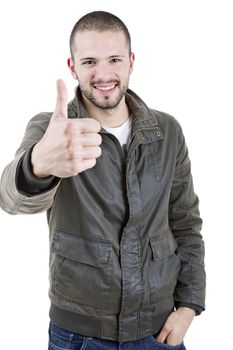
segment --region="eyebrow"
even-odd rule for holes
[[[81,58],[80,61],[91,60],[97,59],[94,57],[84,57],[86,58]],[[107,58],[118,58],[122,57],[122,58],[126,56],[124,55],[112,55]]]
[[[92,60],[96,58],[92,57],[86,57],[79,60],[81,61],[88,60]]]

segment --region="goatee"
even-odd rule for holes
[[[118,88],[119,92],[116,98],[112,101],[111,100],[111,96],[104,96],[104,102],[99,102],[95,96],[87,89],[85,89],[79,82],[80,89],[83,95],[93,104],[97,107],[101,109],[107,110],[108,109],[113,109],[117,107],[125,94],[128,88],[128,81],[126,85],[124,85],[120,86],[120,82],[117,80],[113,80],[106,82],[105,82],[98,80],[99,81],[94,81],[90,82],[91,88],[95,88],[94,85],[97,84],[108,84],[112,83],[116,84],[115,89]]]

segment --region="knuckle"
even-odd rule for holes
[[[75,155],[73,150],[74,149],[70,147],[70,146],[69,144],[67,149],[66,156],[66,160],[71,161],[74,159]]]
[[[87,163],[86,161],[85,169],[89,169],[94,167],[96,163],[96,159],[94,158],[90,159],[89,159]]]
[[[98,133],[101,129],[101,125],[97,120],[96,123],[96,129]]]
[[[75,119],[74,127],[76,127],[76,130],[80,132],[82,132],[83,128],[86,128],[89,123],[90,123],[89,118],[77,118],[79,119]]]
[[[63,143],[64,148],[68,151],[69,149],[70,142],[68,138],[66,137],[65,136]]]
[[[96,159],[94,158],[95,159],[91,159],[90,163],[90,167],[94,167],[96,164]]]
[[[102,152],[102,148],[101,147],[97,147],[97,157],[101,156]]]
[[[72,120],[70,119],[64,119],[63,117],[62,121],[64,124],[64,131],[65,135],[70,136],[73,129]]]
[[[97,145],[100,145],[102,142],[102,136],[99,134],[97,134]]]
[[[72,160],[70,163],[70,172],[73,176],[74,175],[80,172],[80,163],[76,160]]]

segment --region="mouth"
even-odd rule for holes
[[[118,85],[117,83],[113,83],[109,84],[93,84],[93,86],[96,90],[102,94],[107,94],[111,93],[115,90]]]

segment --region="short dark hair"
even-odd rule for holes
[[[85,31],[96,30],[101,32],[104,31],[123,31],[127,41],[129,49],[129,54],[131,54],[131,38],[128,29],[121,19],[114,15],[108,12],[102,11],[95,11],[87,14],[80,18],[73,28],[70,37],[70,48],[71,56],[73,59],[74,43],[74,39],[77,32],[81,32]]]

